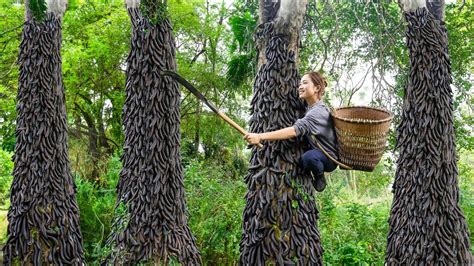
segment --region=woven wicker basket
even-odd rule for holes
[[[333,118],[337,136],[339,152],[339,160],[343,163],[352,167],[356,170],[372,171],[380,160],[383,154],[386,144],[387,137],[391,121],[393,117],[392,113],[382,109],[369,107],[357,106],[351,107],[342,107],[334,109],[331,114]]]

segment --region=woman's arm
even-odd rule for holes
[[[245,140],[250,144],[257,144],[264,140],[284,140],[296,137],[296,132],[294,128],[295,127],[288,127],[286,128],[274,131],[263,133],[257,134],[259,133],[249,133],[244,136]]]

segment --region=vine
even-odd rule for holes
[[[33,18],[40,22],[43,21],[46,15],[47,7],[45,0],[30,0],[28,6],[28,7],[31,11]]]
[[[142,11],[143,16],[147,17],[153,25],[157,25],[164,21],[168,16],[167,7],[167,1],[165,0],[160,1],[146,0],[142,0],[140,7],[141,13]]]

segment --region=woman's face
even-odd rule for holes
[[[299,98],[306,100],[307,99],[312,97],[317,94],[317,93],[319,90],[314,84],[311,79],[308,75],[304,75],[301,79],[298,89]]]

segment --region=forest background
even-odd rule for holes
[[[405,27],[399,6],[393,1],[310,1],[301,36],[300,73],[312,70],[321,70],[329,79],[329,89],[324,101],[333,106],[360,104],[383,107],[392,111],[395,115],[386,154],[373,173],[336,170],[328,176],[328,188],[315,196],[320,213],[319,225],[324,250],[324,262],[329,265],[383,265],[389,213],[392,199],[391,184],[395,175],[395,138],[408,70],[408,55],[404,37]],[[64,19],[62,56],[69,128],[69,156],[76,185],[86,260],[93,265],[106,253],[105,240],[110,231],[116,197],[115,188],[119,177],[123,138],[121,115],[125,92],[125,63],[130,47],[130,24],[123,1],[101,0],[70,0]],[[181,118],[181,149],[190,226],[202,255],[203,262],[208,265],[234,265],[238,259],[244,196],[247,189],[243,181],[249,161],[249,151],[241,136],[202,105],[186,91],[182,89]],[[173,23],[177,46],[178,71],[230,116],[242,125],[246,125],[256,65],[256,53],[253,36],[258,20],[257,2],[249,0],[223,1],[187,0],[169,0],[169,14]],[[453,79],[456,138],[459,171],[460,203],[468,222],[472,243],[474,227],[474,156],[472,83],[474,70],[472,58],[474,51],[473,33],[474,18],[472,1],[447,4],[446,15]],[[2,0],[0,6],[0,245],[6,241],[7,214],[13,165],[12,160],[15,141],[16,96],[19,70],[16,62],[24,16],[24,4],[18,0]]]

